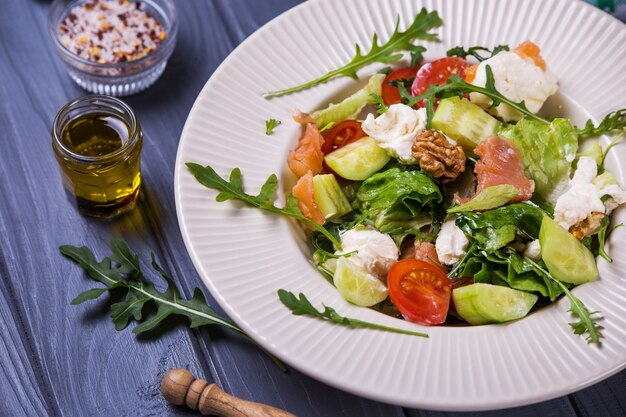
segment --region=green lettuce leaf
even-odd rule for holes
[[[385,78],[385,74],[376,74],[371,77],[365,87],[364,87],[339,103],[331,104],[325,108],[314,112],[309,115],[315,120],[317,126],[321,129],[326,129],[339,122],[349,119],[354,119],[368,103],[373,103],[372,94],[379,97],[381,93],[382,83]]]
[[[431,217],[425,207],[442,202],[443,197],[436,183],[429,175],[417,170],[405,170],[396,166],[373,175],[362,183],[357,193],[357,198],[361,205],[361,209],[378,230],[384,233],[395,234],[403,234],[411,230],[418,231],[421,226],[431,223]]]
[[[514,125],[503,128],[499,133],[516,144],[522,153],[522,162],[526,172],[535,182],[535,192],[542,198],[549,201],[555,201],[563,184],[569,180],[571,166],[576,156],[578,148],[578,137],[576,129],[568,119],[554,119],[550,125],[533,120],[525,118]]]
[[[428,204],[441,202],[443,197],[433,178],[421,171],[405,170],[395,167],[385,171],[374,174],[362,183],[357,193],[357,197],[362,204],[364,209],[368,210],[371,214],[376,215],[399,205],[404,206],[414,217],[422,212],[422,207]]]
[[[519,191],[517,187],[509,184],[500,184],[488,187],[487,187],[467,202],[463,204],[455,206],[447,210],[448,213],[456,213],[472,211],[480,211],[487,210],[502,206],[518,195]]]
[[[480,213],[476,212],[469,212],[461,214],[456,220],[456,225],[482,249],[491,252],[499,249],[511,242],[519,235],[531,241],[538,238],[542,219],[545,214],[541,209],[532,205],[521,203],[516,203]]]

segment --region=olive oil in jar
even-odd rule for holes
[[[67,127],[62,132],[62,143],[70,150],[80,155],[96,157],[109,154],[121,148],[128,139],[130,133],[128,125],[123,121],[113,116],[103,113],[94,113],[85,115],[70,121]]]
[[[129,107],[119,100],[109,96],[85,96],[70,103],[60,111],[55,120],[53,131],[53,148],[60,167],[64,186],[75,201],[79,210],[85,214],[98,217],[109,217],[134,207],[140,184],[140,155],[142,144],[142,133],[138,122]]]

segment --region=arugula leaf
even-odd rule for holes
[[[573,295],[569,290],[565,284],[555,278],[545,269],[530,259],[525,258],[528,262],[532,264],[546,276],[560,286],[563,291],[570,301],[570,309],[568,310],[578,321],[569,323],[576,335],[582,335],[587,334],[585,340],[589,343],[600,343],[600,338],[603,337],[601,333],[602,327],[597,322],[602,319],[599,311],[594,311],[590,312],[581,300]]]
[[[385,113],[388,109],[388,106],[386,106],[381,96],[377,94],[374,93],[370,93],[369,96],[370,97],[372,102],[376,105],[378,115]]]
[[[293,315],[301,315],[313,317],[329,321],[335,324],[341,325],[353,328],[367,328],[408,335],[423,337],[428,337],[428,334],[395,328],[364,321],[357,319],[345,317],[338,314],[335,309],[324,305],[324,310],[320,311],[313,306],[304,294],[300,293],[298,297],[294,293],[279,288],[278,295],[280,300],[285,306],[291,310]]]
[[[402,58],[402,51],[408,51],[413,54],[421,53],[423,47],[411,44],[414,39],[431,40],[437,39],[437,35],[428,31],[441,26],[442,22],[436,11],[429,12],[423,7],[411,25],[403,32],[399,30],[399,16],[393,33],[387,42],[381,45],[378,44],[378,34],[373,34],[371,50],[363,56],[360,46],[357,44],[354,58],[347,64],[315,79],[297,86],[264,94],[265,98],[287,94],[306,89],[325,82],[337,76],[347,76],[358,80],[357,72],[360,68],[373,63],[393,64]]]
[[[468,56],[472,56],[481,62],[494,56],[503,51],[509,51],[510,49],[508,45],[498,45],[492,50],[487,49],[489,48],[479,46],[475,46],[471,47],[466,50],[462,47],[458,46],[447,51],[446,54],[448,57],[453,56],[457,56],[462,58],[466,58]]]
[[[608,254],[605,249],[605,242],[607,235],[607,230],[609,226],[609,215],[602,218],[600,225],[600,228],[597,234],[598,242],[598,254],[608,262],[611,263],[612,259]]]
[[[216,197],[216,201],[221,202],[229,200],[237,200],[247,204],[247,205],[280,215],[297,219],[305,223],[326,236],[337,248],[341,247],[340,242],[322,226],[309,219],[303,215],[298,206],[297,201],[293,195],[289,196],[284,208],[276,207],[273,202],[273,198],[276,192],[278,185],[278,181],[275,174],[270,175],[266,181],[262,186],[260,193],[256,196],[245,193],[243,186],[241,175],[241,171],[237,168],[232,169],[228,182],[218,175],[212,167],[189,162],[185,164],[197,180],[206,187],[220,192]]]
[[[106,292],[118,288],[123,288],[126,294],[122,300],[111,305],[111,318],[115,327],[119,331],[127,327],[132,318],[141,323],[132,330],[137,334],[155,329],[168,317],[172,315],[186,316],[190,321],[190,328],[208,325],[220,325],[229,329],[256,344],[246,333],[228,319],[221,316],[209,307],[201,291],[197,287],[190,301],[183,299],[173,281],[162,267],[158,265],[152,253],[152,267],[165,279],[167,286],[165,291],[161,292],[151,283],[146,280],[140,266],[138,256],[132,253],[125,241],[114,237],[110,244],[112,255],[98,262],[90,248],[64,245],[59,248],[61,253],[75,262],[93,279],[104,284],[105,288],[93,288],[80,294],[72,300],[71,304],[75,305],[97,298]],[[150,317],[144,317],[142,310],[149,302],[157,307],[156,313]],[[259,346],[284,372],[287,368],[274,356]]]
[[[626,132],[626,107],[607,114],[599,124],[596,127],[591,119],[588,119],[583,129],[578,129],[578,136],[596,136],[611,133],[622,133]]]
[[[414,47],[412,51],[410,53],[410,62],[409,66],[414,67],[421,61],[423,57],[423,53],[426,52],[426,48],[420,45]]]
[[[265,134],[267,135],[271,135],[276,127],[281,124],[281,121],[272,118],[265,121]]]
[[[495,87],[495,81],[491,67],[488,64],[485,68],[486,74],[486,81],[485,88],[468,83],[457,74],[454,74],[448,78],[446,84],[439,85],[433,84],[422,94],[418,96],[412,96],[405,86],[401,84],[397,84],[403,103],[412,106],[421,101],[426,99],[427,119],[427,126],[429,126],[432,119],[434,104],[437,98],[443,98],[456,96],[462,97],[467,93],[475,92],[480,93],[488,97],[492,100],[491,107],[496,107],[502,103],[506,104],[523,114],[529,118],[545,124],[550,124],[550,121],[539,116],[527,109],[524,101],[518,103],[511,100],[500,93]]]

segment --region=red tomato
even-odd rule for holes
[[[325,139],[321,149],[324,155],[366,136],[361,127],[361,123],[355,120],[345,120],[333,126],[326,134],[324,138]]]
[[[388,287],[391,300],[406,319],[410,321],[426,325],[442,324],[446,319],[451,298],[452,282],[443,270],[429,262],[413,259],[405,259],[397,262],[392,266],[388,274]]]
[[[389,106],[393,104],[397,104],[401,102],[401,97],[397,87],[388,84],[389,82],[404,79],[410,79],[415,77],[419,67],[403,67],[389,72],[383,82],[382,85],[381,95],[385,105]]]
[[[447,79],[454,74],[458,74],[463,78],[466,76],[464,70],[470,65],[464,58],[453,56],[439,59],[423,65],[416,74],[411,90],[411,95],[416,96],[422,94],[433,84],[441,85],[446,83]]]

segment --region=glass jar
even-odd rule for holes
[[[133,208],[138,195],[141,181],[140,168],[140,155],[142,147],[142,133],[140,125],[132,109],[120,100],[113,97],[101,95],[88,95],[73,100],[60,110],[53,123],[52,136],[52,147],[59,165],[63,184],[71,200],[75,201],[80,213],[96,217],[108,217],[116,215]]]
[[[141,92],[156,82],[164,71],[168,60],[175,48],[178,26],[178,19],[176,9],[173,0],[131,0],[127,3],[143,10],[159,22],[167,36],[164,42],[155,50],[141,58],[122,62],[101,62],[90,60],[75,54],[63,44],[60,35],[60,28],[63,22],[70,14],[73,8],[85,4],[87,0],[54,0],[49,8],[48,25],[50,35],[56,50],[66,67],[71,78],[81,87],[91,93],[104,94],[115,96],[125,96]],[[136,30],[143,30],[143,26],[137,26]],[[92,4],[101,0],[92,0]],[[87,30],[83,31],[88,34]]]

